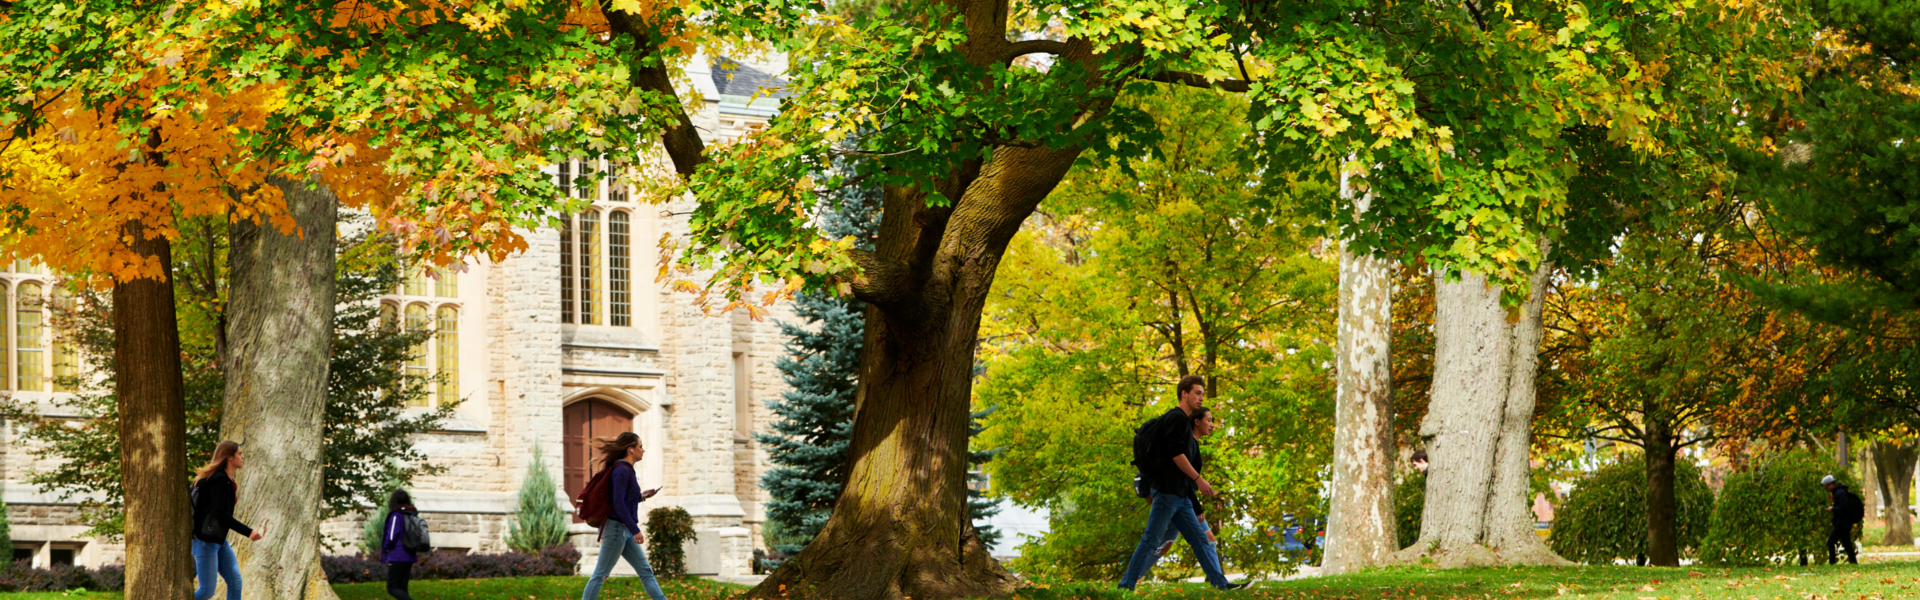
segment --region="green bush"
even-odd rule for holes
[[[1616,559],[1629,559],[1645,555],[1648,551],[1647,512],[1646,508],[1647,478],[1644,459],[1636,456],[1604,467],[1586,476],[1574,489],[1566,504],[1558,512],[1548,545],[1566,559],[1589,564],[1607,564]],[[1685,459],[1676,460],[1674,488],[1677,544],[1682,555],[1698,548],[1707,534],[1713,513],[1714,497],[1698,468]]]
[[[532,450],[527,474],[519,492],[515,516],[505,540],[510,549],[521,552],[536,553],[549,547],[563,543],[567,540],[568,517],[556,498],[557,485],[551,477],[546,467],[540,446],[536,440]]]
[[[687,572],[685,557],[685,544],[695,536],[692,520],[688,512],[678,507],[665,507],[649,511],[646,526],[648,531],[647,550],[650,565],[658,576],[663,579],[684,576]]]
[[[1068,491],[1066,498],[1049,506],[1048,529],[1041,535],[1029,539],[1019,546],[1020,555],[1008,564],[1009,568],[1028,577],[1047,577],[1080,581],[1118,580],[1125,570],[1132,553],[1140,542],[1151,504],[1134,495],[1129,471],[1126,484],[1094,486]]]
[[[1415,471],[1401,478],[1395,489],[1395,515],[1398,537],[1398,543],[1402,549],[1412,546],[1418,538],[1423,516],[1426,472]]]
[[[381,558],[381,552],[383,545],[384,523],[388,513],[379,507],[370,509],[364,521],[358,546],[360,551],[367,556],[377,560]]]
[[[1794,451],[1749,463],[1750,470],[1732,475],[1723,487],[1713,515],[1709,535],[1702,545],[1700,556],[1706,562],[1727,565],[1747,565],[1790,562],[1804,556],[1820,556],[1832,520],[1826,509],[1829,504],[1829,493],[1818,483],[1823,476],[1830,474],[1857,493],[1857,483],[1850,473],[1826,456],[1809,451]]]

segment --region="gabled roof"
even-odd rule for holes
[[[788,93],[784,89],[788,81],[762,69],[766,65],[753,65],[725,57],[716,57],[709,61],[710,75],[716,92],[720,95],[750,97],[755,96],[778,99],[786,97]]]

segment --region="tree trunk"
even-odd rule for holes
[[[1672,431],[1664,419],[1650,416],[1643,427],[1644,436],[1642,440],[1647,481],[1645,507],[1648,546],[1647,551],[1649,562],[1652,566],[1679,567],[1679,552],[1677,534],[1677,505],[1675,492],[1676,454]],[[1642,412],[1647,415],[1655,415],[1658,411]]]
[[[1501,291],[1480,275],[1468,273],[1453,283],[1436,273],[1434,370],[1429,411],[1420,429],[1430,460],[1420,540],[1395,555],[1394,562],[1418,562],[1424,557],[1443,567],[1519,564],[1570,564],[1547,548],[1534,533],[1528,506],[1530,428],[1534,405],[1534,380],[1541,327],[1541,313],[1550,265],[1544,262],[1531,276],[1531,294],[1512,323],[1500,302]]]
[[[336,201],[329,189],[273,178],[286,197],[288,214],[300,228],[295,234],[284,233],[271,224],[242,220],[231,225],[230,292],[227,314],[228,355],[222,437],[241,442],[247,463],[240,475],[236,518],[262,531],[259,542],[240,542],[235,546],[248,598],[330,600],[336,597],[326,581],[319,562],[323,472],[323,429],[335,302],[334,286]]]
[[[1020,225],[1067,172],[1079,150],[1002,148],[956,187],[965,191],[951,209],[926,206],[925,194],[902,188],[888,188],[874,261],[866,266],[869,286],[855,288],[869,304],[849,457],[848,479],[828,521],[813,541],[748,594],[753,598],[913,599],[934,600],[1007,596],[1014,590],[1015,578],[990,556],[966,516],[965,486],[974,353],[982,309],[1005,248]]]
[[[1875,445],[1870,445],[1866,451],[1866,457],[1861,466],[1863,476],[1860,480],[1863,488],[1859,493],[1864,506],[1863,527],[1884,527],[1881,514],[1886,506],[1885,485],[1880,479],[1876,468]]]
[[[1887,506],[1885,521],[1886,532],[1881,545],[1913,546],[1912,517],[1909,506],[1916,462],[1920,462],[1920,448],[1911,443],[1898,443],[1882,441],[1872,444],[1872,465],[1877,474],[1875,479]]]
[[[130,221],[123,229],[133,252],[159,262],[161,278],[116,282],[112,290],[114,329],[115,390],[118,402],[125,517],[126,598],[130,600],[174,600],[191,597],[193,565],[188,552],[190,509],[187,501],[184,386],[181,372],[180,346],[171,275],[171,242],[160,234],[148,232],[140,220]]]
[[[1392,471],[1394,449],[1391,392],[1391,306],[1392,268],[1389,260],[1352,253],[1343,240],[1340,255],[1337,392],[1328,540],[1323,566],[1324,574],[1338,574],[1384,564],[1399,547],[1394,510]],[[1369,192],[1356,200],[1356,212],[1364,213],[1373,198]],[[1341,194],[1352,198],[1353,191],[1343,175]]]

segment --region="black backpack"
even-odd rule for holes
[[[1135,430],[1132,447],[1132,461],[1129,463],[1136,467],[1136,474],[1134,478],[1134,489],[1137,496],[1144,499],[1150,499],[1152,495],[1152,487],[1145,474],[1146,464],[1153,453],[1153,434],[1165,414],[1148,420]]]
[[[401,544],[409,553],[420,553],[430,551],[432,548],[428,526],[416,513],[402,513],[402,523],[404,530],[401,537]]]

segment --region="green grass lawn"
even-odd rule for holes
[[[1920,562],[1886,562],[1840,567],[1786,567],[1743,569],[1655,569],[1628,567],[1504,568],[1450,570],[1392,569],[1343,576],[1260,583],[1249,589],[1222,593],[1197,584],[1144,583],[1136,595],[1113,590],[1113,582],[1037,582],[1016,594],[1016,600],[1192,600],[1237,598],[1271,600],[1480,600],[1564,598],[1578,600],[1652,600],[1767,599],[1826,600],[1920,598]],[[570,600],[580,597],[585,577],[538,577],[477,580],[418,581],[411,584],[412,595],[422,600]],[[716,600],[739,594],[746,587],[689,579],[662,582],[668,596],[676,600]],[[0,594],[2,600],[119,600],[120,594],[75,592]],[[600,597],[610,600],[645,599],[645,595],[635,578],[610,579]],[[386,598],[383,583],[335,585],[342,600],[373,600]]]

